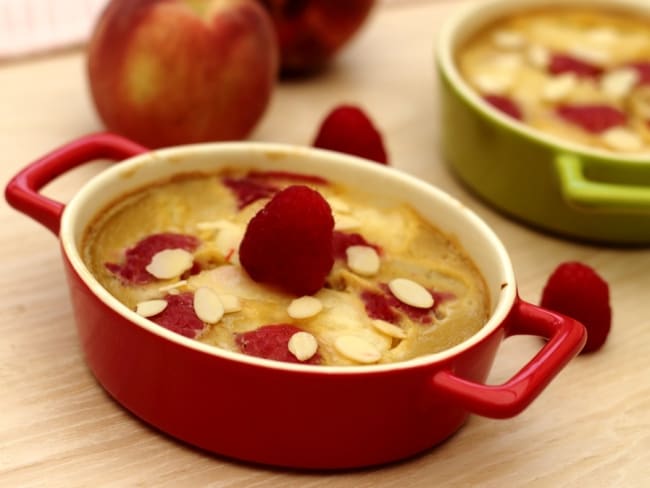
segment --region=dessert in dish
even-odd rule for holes
[[[578,8],[559,6],[522,12],[505,17],[487,26],[459,47],[455,59],[466,82],[494,107],[514,118],[544,132],[573,142],[620,153],[650,153],[650,20],[615,10]]]
[[[147,187],[126,196],[102,211],[87,229],[82,244],[84,262],[102,286],[128,308],[167,329],[202,342],[234,352],[283,361],[325,365],[353,365],[397,362],[444,350],[465,341],[485,325],[490,312],[489,294],[480,272],[457,242],[423,219],[415,210],[405,204],[348,188],[316,176],[232,168],[213,174],[187,174]]]

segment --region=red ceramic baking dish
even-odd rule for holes
[[[288,467],[325,469],[367,466],[398,460],[430,448],[457,431],[471,413],[496,418],[512,417],[522,411],[582,348],[586,333],[580,323],[523,301],[518,296],[511,262],[499,238],[469,209],[440,190],[398,170],[342,154],[309,148],[247,142],[193,145],[150,151],[113,134],[94,134],[75,141],[56,150],[22,170],[8,184],[5,195],[10,204],[46,227],[59,237],[79,338],[89,367],[104,389],[134,415],[172,436],[218,454],[247,461]],[[380,188],[385,197],[406,201],[428,220],[457,239],[474,260],[488,284],[493,309],[488,323],[468,340],[445,351],[398,363],[356,366],[318,366],[287,363],[248,356],[210,346],[169,331],[131,311],[102,288],[83,263],[79,248],[84,229],[98,212],[123,194],[180,173],[217,170],[224,165],[240,165],[258,169],[305,172],[353,187]],[[540,351],[505,383],[496,386],[484,384],[500,344],[507,337],[519,334],[535,335],[547,339]],[[95,176],[65,205],[39,194],[39,189],[62,173],[98,158],[122,161]]]

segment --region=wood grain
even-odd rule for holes
[[[449,12],[462,2],[450,1],[391,3],[377,10],[363,32],[348,46],[329,71],[314,79],[278,83],[270,109],[250,139],[310,145],[317,124],[333,105],[350,101],[364,106],[382,129],[394,165],[446,190],[476,211],[495,229],[512,255],[522,297],[535,303],[550,272],[563,260],[580,260],[593,266],[610,282],[615,323],[608,343],[601,352],[575,359],[528,409],[516,418],[500,421],[474,417],[451,440],[415,458],[391,465],[341,473],[301,472],[248,465],[203,452],[172,439],[140,422],[104,393],[87,369],[75,333],[56,237],[5,204],[0,207],[0,252],[3,258],[0,340],[0,486],[149,486],[166,487],[189,486],[242,487],[272,486],[341,487],[505,487],[642,487],[650,482],[650,337],[648,290],[650,282],[650,252],[646,249],[622,249],[581,244],[545,235],[500,215],[468,193],[439,158],[437,135],[437,95],[432,52],[436,31]],[[3,185],[22,167],[58,145],[101,128],[86,90],[83,51],[3,65],[0,69],[0,178]],[[500,383],[527,361],[539,347],[539,340],[520,336],[504,342],[489,382]],[[74,171],[49,186],[45,193],[65,202],[95,173],[106,165],[104,161]]]

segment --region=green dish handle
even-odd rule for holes
[[[574,154],[562,153],[555,157],[554,164],[560,183],[560,190],[565,200],[574,205],[599,209],[624,210],[650,210],[650,161],[601,161],[588,159]]]

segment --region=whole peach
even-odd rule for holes
[[[322,69],[360,28],[369,15],[375,3],[375,0],[258,0],[266,7],[274,22],[279,41],[282,72],[286,74],[305,74]]]
[[[112,0],[101,15],[90,39],[87,55],[87,71],[92,97],[99,115],[107,128],[150,147],[158,147],[197,142],[239,139],[246,137],[258,122],[270,101],[278,70],[278,48],[273,26],[263,8],[254,0]]]

